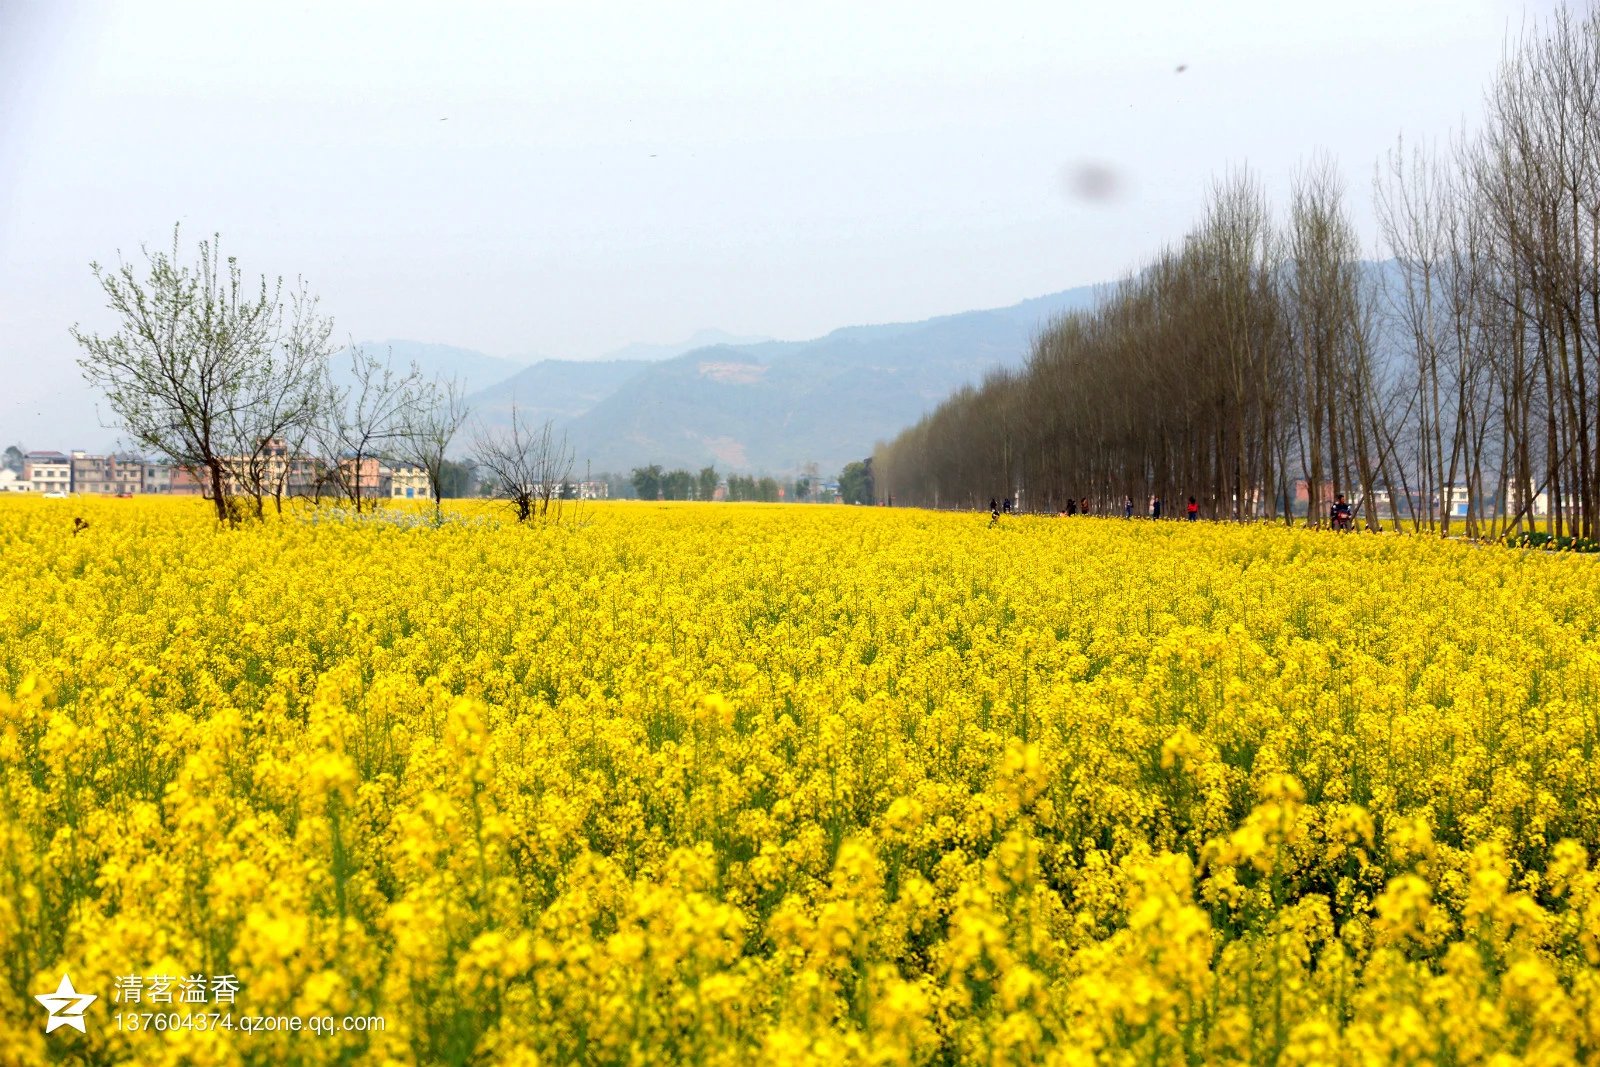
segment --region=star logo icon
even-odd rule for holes
[[[74,989],[69,976],[63,976],[55,992],[36,995],[35,999],[50,1012],[46,1024],[46,1034],[50,1033],[61,1026],[76,1028],[82,1033],[86,1033],[84,1018],[85,1009],[99,997],[95,995],[81,993]]]

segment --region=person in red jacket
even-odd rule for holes
[[[1186,508],[1187,520],[1192,522],[1197,520],[1199,508],[1199,506],[1194,496],[1189,496]]]

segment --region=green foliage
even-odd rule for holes
[[[1547,532],[1534,531],[1521,533],[1506,538],[1506,545],[1511,548],[1536,549],[1551,551],[1583,553],[1600,553],[1600,542],[1592,538],[1567,535],[1553,535]]]
[[[631,483],[639,499],[644,500],[660,500],[664,473],[659,463],[643,467],[634,468],[631,473]]]
[[[697,480],[693,473],[685,469],[674,469],[661,477],[661,489],[662,497],[667,500],[694,500]]]
[[[459,499],[473,496],[476,478],[472,467],[465,463],[445,460],[441,468],[439,483],[439,496],[444,499]]]
[[[778,502],[781,498],[781,487],[775,478],[767,477],[757,478],[749,475],[730,475],[727,481],[729,501]]]
[[[875,501],[872,468],[872,460],[869,456],[865,461],[851,462],[845,466],[839,477],[839,493],[846,504],[871,504]]]

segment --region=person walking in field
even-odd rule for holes
[[[1123,509],[1123,514],[1124,518],[1131,518],[1133,513],[1133,502],[1131,496],[1126,494]]]
[[[1196,521],[1198,516],[1199,506],[1194,496],[1189,496],[1186,508],[1186,513],[1187,521],[1191,522]]]
[[[990,512],[991,516],[989,528],[995,527],[998,523],[1000,515],[1000,510],[996,501],[992,498],[990,504]]]
[[[1159,496],[1152,495],[1150,502],[1150,517],[1155,520],[1159,520],[1161,517],[1162,503]]]
[[[1077,513],[1077,503],[1075,499],[1069,497],[1066,503],[1066,515],[1071,516],[1075,516]]]

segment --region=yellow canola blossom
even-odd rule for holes
[[[465,505],[440,527],[403,512],[350,522],[304,512],[236,530],[217,529],[197,501],[0,500],[0,1061],[168,1064],[739,1064],[1600,1063],[1600,578],[1593,560],[1392,537],[1337,536],[1276,528],[981,516],[839,507],[606,504],[565,526],[521,527]],[[191,1025],[219,1004],[173,1003],[167,1030],[129,1029],[126,977],[233,975],[235,1016],[382,1019],[382,1026],[317,1034]],[[48,1035],[40,1001],[65,975],[98,1001]]]

